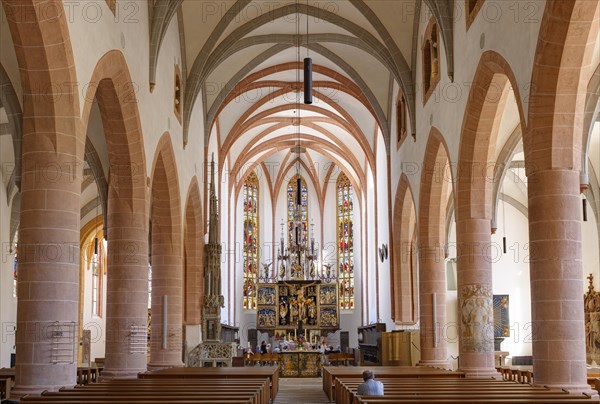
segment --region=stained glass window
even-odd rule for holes
[[[340,309],[354,309],[354,261],[353,238],[353,189],[349,180],[345,174],[341,172],[337,182],[337,228],[338,250],[338,273]]]
[[[244,195],[243,206],[244,218],[243,235],[244,239],[243,244],[244,269],[243,300],[243,309],[256,310],[257,296],[257,290],[256,285],[258,280],[259,260],[258,235],[259,228],[258,205],[258,192],[259,188],[258,179],[255,173],[251,173],[245,182],[244,187]]]
[[[288,218],[288,245],[291,245],[296,242],[295,237],[295,223],[299,222],[301,223],[300,234],[300,243],[303,245],[307,245],[308,232],[308,194],[306,186],[306,181],[300,175],[295,175],[288,184],[287,194]],[[295,217],[297,205],[297,188],[298,178],[301,178],[301,201],[300,218]],[[298,261],[297,252],[290,251],[290,261],[293,263]],[[305,262],[305,256],[300,257],[300,262]]]

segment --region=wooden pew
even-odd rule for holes
[[[206,398],[196,397],[192,399],[179,400],[173,401],[170,399],[161,398],[147,399],[132,399],[127,401],[128,404],[160,404],[171,403],[171,402],[179,404],[215,404],[215,398]],[[27,396],[21,399],[21,402],[33,404],[42,404],[49,403],[46,397],[35,397]],[[251,404],[254,402],[250,399],[218,399],[218,404]],[[111,404],[120,403],[113,398],[108,399],[85,399],[85,404]],[[82,401],[74,401],[78,403]],[[63,402],[59,400],[58,402]]]
[[[0,368],[0,399],[10,399],[10,392],[14,386],[15,382],[15,368]]]
[[[440,403],[502,403],[506,404],[523,403],[577,403],[581,404],[600,403],[599,399],[593,399],[589,396],[583,394],[577,395],[561,390],[506,381],[465,379],[409,379],[377,378],[384,383],[385,395],[376,397],[355,395],[357,388],[363,380],[359,378],[344,378],[340,377],[335,379],[336,387],[336,404],[352,404],[369,403],[376,404],[399,403],[435,404]]]
[[[263,366],[250,369],[244,368],[182,368],[172,368],[155,371],[151,371],[138,374],[138,378],[143,379],[217,379],[240,378],[263,378],[268,377],[270,380],[270,387],[271,399],[274,401],[278,392],[279,384],[279,368],[276,366]]]
[[[323,380],[323,389],[329,400],[332,401],[335,399],[335,379],[338,377],[361,377],[363,371],[369,369],[374,370],[377,378],[387,377],[396,378],[464,378],[464,373],[428,367],[392,366],[379,366],[374,368],[361,366],[351,367],[336,367],[326,366],[322,368]]]
[[[555,404],[578,404],[599,403],[595,400],[591,400],[587,401],[573,398],[563,398],[551,399],[545,398],[541,399],[523,398],[512,398],[509,400],[505,397],[490,398],[486,397],[478,398],[432,398],[415,400],[413,397],[407,400],[401,400],[395,397],[391,398],[373,397],[361,397],[355,402],[358,404],[394,404],[407,403],[430,404],[461,404],[465,403],[470,404]]]
[[[483,388],[490,392],[499,391],[506,391],[506,382],[499,380],[443,379],[404,379],[376,378],[384,384],[384,390],[387,395],[397,392],[407,392],[413,394],[424,391],[440,392],[445,393],[455,391],[465,391],[470,392],[477,391]],[[336,395],[335,399],[336,403],[352,403],[358,386],[364,381],[361,379],[357,379],[336,378]],[[522,391],[527,391],[531,386],[513,383],[509,383],[517,390]],[[535,389],[543,391],[548,391],[544,387]]]
[[[72,388],[61,388],[58,394],[63,393],[67,396],[101,396],[117,394],[124,397],[145,395],[148,391],[159,391],[159,394],[167,393],[182,396],[187,394],[218,395],[239,395],[240,393],[251,394],[256,397],[256,404],[268,404],[270,400],[269,388],[270,384],[269,378],[259,379],[196,380],[192,379],[182,380],[175,379],[163,380],[154,379],[130,380],[116,380]],[[47,393],[44,396],[52,396],[58,393]]]
[[[41,397],[27,396],[22,399],[22,403],[63,403],[67,404],[72,403],[106,404],[111,403],[146,404],[169,403],[181,404],[196,403],[211,403],[236,404],[240,403],[253,404],[268,404],[270,400],[269,387],[271,383],[269,377],[249,379],[228,379],[224,380],[208,379],[148,379],[118,380],[110,381],[71,388],[63,388],[58,392],[44,392]]]

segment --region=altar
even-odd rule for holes
[[[322,354],[318,351],[285,351],[279,353],[281,364],[280,372],[281,377],[321,377],[322,361]]]
[[[263,332],[274,333],[276,337],[284,337],[289,333],[294,334],[296,330],[300,331],[307,330],[312,331],[309,341],[313,343],[315,333],[322,331],[333,332],[339,328],[337,283],[323,283],[319,280],[296,281],[282,281],[275,283],[258,283],[257,320],[257,329]]]

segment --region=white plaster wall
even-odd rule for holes
[[[221,323],[229,323],[232,319],[232,313],[231,306],[233,303],[232,289],[233,285],[232,277],[229,271],[229,262],[235,260],[235,246],[230,246],[227,236],[230,230],[230,220],[228,208],[229,192],[229,180],[235,180],[228,175],[229,167],[229,160],[226,158],[223,169],[223,175],[215,178],[217,182],[215,191],[217,192],[220,229],[220,241],[222,246],[221,261],[221,283],[222,287],[221,292],[224,298],[225,303],[225,307],[221,309]],[[218,166],[215,161],[215,170]]]
[[[92,313],[92,270],[88,268],[84,268],[84,292],[83,301],[79,303],[83,305],[83,329],[91,330],[91,353],[90,357],[93,362],[96,357],[102,358],[105,357],[106,327],[106,308],[107,274],[102,273],[102,303],[101,316],[97,316]],[[107,242],[103,240],[105,250],[106,252]]]
[[[584,222],[582,217],[582,233],[583,273],[585,278],[591,273],[594,277],[594,284],[596,291],[600,290],[600,251],[599,247],[598,220],[591,207],[588,200],[587,215],[588,221]],[[583,281],[584,292],[587,292],[588,283],[587,279]]]
[[[510,336],[503,341],[501,345],[502,350],[510,352],[510,356],[527,356],[532,355],[531,333],[531,302],[529,260],[529,239],[528,234],[529,230],[527,218],[510,204],[500,201],[498,212],[498,229],[495,235],[492,235],[492,246],[490,256],[492,262],[493,294],[509,294],[509,318],[511,326]],[[503,255],[502,246],[502,238],[505,234],[507,241],[507,253]]]
[[[377,264],[378,254],[377,255],[378,247],[375,241],[375,223],[378,219],[375,215],[375,203],[374,196],[376,191],[372,172],[367,172],[367,193],[366,197],[367,201],[366,208],[366,231],[364,234],[366,241],[366,249],[367,251],[365,271],[368,284],[365,287],[368,299],[364,321],[368,324],[374,323],[378,321],[377,310],[376,279],[376,273],[375,268]]]
[[[354,214],[353,220],[354,242],[354,279],[355,285],[354,306],[354,310],[340,310],[340,331],[349,331],[349,347],[358,347],[358,340],[357,329],[361,325],[362,298],[364,290],[363,285],[362,268],[362,243],[360,242],[364,237],[360,219],[361,213],[359,198],[354,190],[353,200]],[[337,178],[340,175],[331,177],[325,198],[324,220],[323,222],[325,246],[322,261],[326,263],[334,263],[332,270],[337,272],[337,250],[338,246],[337,237]],[[340,337],[339,332],[327,338],[330,345],[338,346]]]
[[[388,160],[383,136],[379,130],[378,136],[376,160],[377,160],[377,187],[376,191],[377,195],[377,242],[375,252],[384,244],[388,246],[388,258],[382,262],[377,256],[378,264],[378,289],[379,319],[386,324],[386,329],[391,330],[395,328],[395,323],[392,319],[391,312],[391,286],[390,267],[391,263],[389,252],[392,247],[390,241],[390,209],[388,197]]]
[[[365,292],[363,276],[363,258],[364,252],[360,240],[364,238],[364,228],[360,219],[362,214],[363,208],[359,202],[360,196],[355,193],[353,202],[354,210],[354,237],[355,293],[355,309],[351,312],[342,312],[340,323],[341,329],[349,331],[349,347],[358,347],[358,337],[357,328],[362,325],[361,313],[363,309],[362,297]]]
[[[1,247],[0,270],[0,325],[1,329],[0,352],[0,367],[10,367],[10,354],[15,352],[14,349],[15,340],[14,335],[14,329],[16,326],[16,300],[13,296],[13,281],[14,253],[11,247],[12,243],[9,239],[10,223],[10,214],[11,206],[7,202],[6,188],[0,180],[0,235]]]
[[[458,315],[458,298],[456,290],[446,290],[446,323],[443,328],[442,335],[446,342],[447,346],[447,359],[454,370],[458,368],[458,343],[458,326],[459,322]],[[456,260],[456,223],[453,221],[450,227],[448,236],[449,252],[448,258]],[[456,285],[456,278],[454,278],[455,282]]]

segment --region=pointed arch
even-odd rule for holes
[[[201,324],[201,310],[204,292],[204,242],[203,213],[199,186],[197,177],[195,175],[191,180],[187,194],[185,210],[184,229],[184,289],[183,293],[184,297],[184,324],[189,325],[197,325]]]
[[[9,0],[1,2],[13,42],[23,88],[21,186],[21,204],[19,234],[19,244],[37,246],[62,245],[79,246],[80,218],[80,182],[82,177],[83,145],[81,128],[79,96],[76,72],[67,21],[61,0],[44,1],[44,13],[39,13],[40,2],[32,0]],[[58,259],[45,262],[36,258],[34,254],[19,254],[17,330],[51,327],[53,322],[78,323],[78,296],[79,262],[64,252]],[[18,332],[15,338],[16,352],[15,393],[36,394],[42,391],[75,384],[76,362],[52,364],[52,339],[41,339],[37,333]],[[59,179],[36,178],[37,167],[41,163],[58,167]],[[45,208],[40,208],[40,193],[43,193],[46,203]],[[76,353],[76,342],[72,341],[71,347]]]
[[[502,56],[493,51],[486,51],[481,58],[473,82],[463,120],[459,156],[457,179],[457,220],[459,215],[470,218],[485,219],[491,220],[492,204],[493,179],[496,174],[493,170],[493,154],[499,127],[508,93],[509,87],[513,89],[519,113],[521,128],[526,128],[523,107],[518,85],[511,67]]]
[[[421,365],[448,367],[446,341],[438,338],[434,330],[436,324],[446,324],[446,264],[445,260],[446,230],[446,221],[449,199],[452,193],[453,183],[449,154],[444,138],[437,128],[432,127],[425,151],[419,200],[419,283],[421,358]]]
[[[589,80],[596,66],[590,65],[594,47],[597,47],[598,19],[599,2],[582,0],[549,0],[546,6],[539,35],[532,77],[529,116],[530,129],[524,137],[524,146],[526,157],[528,175],[533,171],[554,168],[579,169],[581,165],[581,136],[576,135],[583,129],[585,104]]]
[[[459,312],[468,313],[474,305],[486,310],[485,322],[476,321],[466,314],[459,317],[459,352],[461,359],[461,368],[468,377],[498,377],[494,364],[494,349],[493,340],[485,337],[485,332],[493,327],[492,302],[492,262],[489,248],[480,248],[491,244],[492,195],[495,177],[494,162],[496,139],[506,100],[512,86],[516,100],[522,128],[526,128],[519,90],[512,69],[502,56],[492,51],[486,51],[482,56],[476,71],[466,107],[462,125],[457,177],[456,196],[457,249]]]
[[[148,263],[148,237],[146,187],[147,182],[146,164],[141,123],[134,89],[128,67],[121,51],[108,51],[99,59],[86,89],[82,111],[82,123],[86,134],[93,104],[98,102],[108,154],[109,170],[107,204],[106,232],[108,243],[108,268],[107,287],[105,368],[102,374],[108,377],[131,377],[145,369],[147,360],[145,353],[130,354],[128,347],[117,335],[130,335],[130,325],[143,326],[147,325]],[[127,295],[122,292],[122,286],[126,282],[129,286]],[[135,309],[130,305],[135,302]]]
[[[391,274],[392,317],[397,324],[404,324],[413,325],[417,323],[418,315],[417,289],[416,228],[417,219],[414,198],[408,178],[405,173],[402,173],[398,183],[394,204],[393,225],[392,235],[393,239]]]
[[[585,103],[590,76],[596,67],[591,64],[598,42],[600,2],[585,0],[548,0],[546,4],[540,30],[533,67],[528,131],[524,131],[523,143],[525,152],[528,189],[531,288],[532,292],[532,321],[535,328],[532,344],[535,384],[566,389],[572,392],[590,391],[586,371],[585,324],[583,297],[581,293],[571,293],[583,285],[581,229],[581,204],[580,185],[582,146],[582,131],[585,119]],[[563,310],[548,310],[559,305]]]
[[[22,138],[23,134],[22,129],[22,119],[23,117],[21,105],[11,80],[1,63],[0,64],[0,107],[4,107],[8,120],[8,125],[13,141],[14,167],[7,188],[7,196],[9,200],[12,196],[13,192],[13,187],[16,187],[18,192],[21,185],[21,158],[22,154],[21,149]]]
[[[150,359],[149,368],[158,368],[183,365],[181,357],[182,339],[182,289],[183,275],[182,266],[181,209],[178,172],[169,132],[165,132],[159,140],[156,150],[152,169],[150,218],[151,224],[152,289],[151,306],[152,325],[150,343]],[[163,341],[163,328],[165,324],[171,335]],[[162,323],[165,304],[167,316],[166,324]]]

